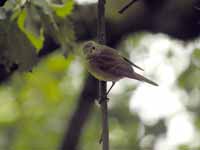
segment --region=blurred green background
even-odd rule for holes
[[[76,33],[75,27],[76,23],[73,19],[76,15],[78,1],[80,6],[84,6],[87,12],[88,6],[82,1],[64,0],[59,1],[53,0],[36,0],[32,1],[24,0],[8,0],[0,10],[0,69],[1,73],[0,96],[0,150],[56,150],[61,149],[65,135],[74,112],[76,112],[77,104],[88,78],[88,74],[84,67],[81,55],[81,46],[84,41],[91,38],[92,35],[88,36],[85,40],[81,40],[80,35]],[[188,41],[181,40],[162,33],[151,33],[145,30],[128,34],[120,39],[115,46],[120,52],[138,65],[145,69],[145,73],[135,70],[141,73],[159,83],[160,87],[153,87],[144,83],[125,79],[119,81],[110,93],[109,110],[110,144],[110,150],[200,150],[200,93],[200,39],[198,36]],[[95,104],[90,113],[88,118],[84,124],[77,147],[80,150],[100,150],[102,146],[98,143],[101,133],[101,113],[98,104]],[[108,17],[115,21],[113,24],[124,21],[122,16],[117,18],[116,13],[118,6],[113,6],[108,13]],[[90,29],[83,29],[79,32],[84,33]]]

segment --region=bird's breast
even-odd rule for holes
[[[119,76],[118,76],[110,72],[109,73],[109,68],[105,68],[108,67],[104,65],[106,64],[101,63],[100,65],[99,62],[98,62],[94,60],[90,60],[86,63],[88,63],[87,66],[89,68],[87,68],[90,73],[96,78],[99,80],[106,81],[117,81],[121,79],[123,77]]]

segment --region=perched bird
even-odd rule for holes
[[[122,56],[114,49],[105,45],[102,45],[97,43],[93,41],[89,41],[83,44],[83,52],[85,59],[88,72],[92,74],[93,76],[99,80],[106,81],[112,81],[112,85],[106,94],[110,93],[109,92],[112,88],[114,86],[115,82],[125,77],[141,81],[146,82],[155,86],[158,86],[158,84],[154,82],[135,72],[132,66],[137,68],[141,70],[144,70],[126,58]]]

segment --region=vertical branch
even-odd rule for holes
[[[108,111],[106,95],[106,82],[102,81],[99,81],[99,101],[101,102],[102,120],[102,149],[105,150],[109,150],[109,136],[108,119]],[[98,23],[98,42],[101,44],[105,44],[106,42],[105,25],[105,6],[106,0],[98,0],[98,19],[97,17]]]
[[[99,0],[98,3],[98,15],[97,22],[98,20],[97,25],[98,27],[97,30],[98,28],[97,35],[98,33],[97,37],[98,35],[98,40],[100,44],[105,44],[106,42],[105,26],[105,1],[107,0]]]

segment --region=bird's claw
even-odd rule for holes
[[[107,93],[106,95],[99,99],[99,104],[100,104],[105,100],[107,103],[109,100],[108,96],[107,98]]]

